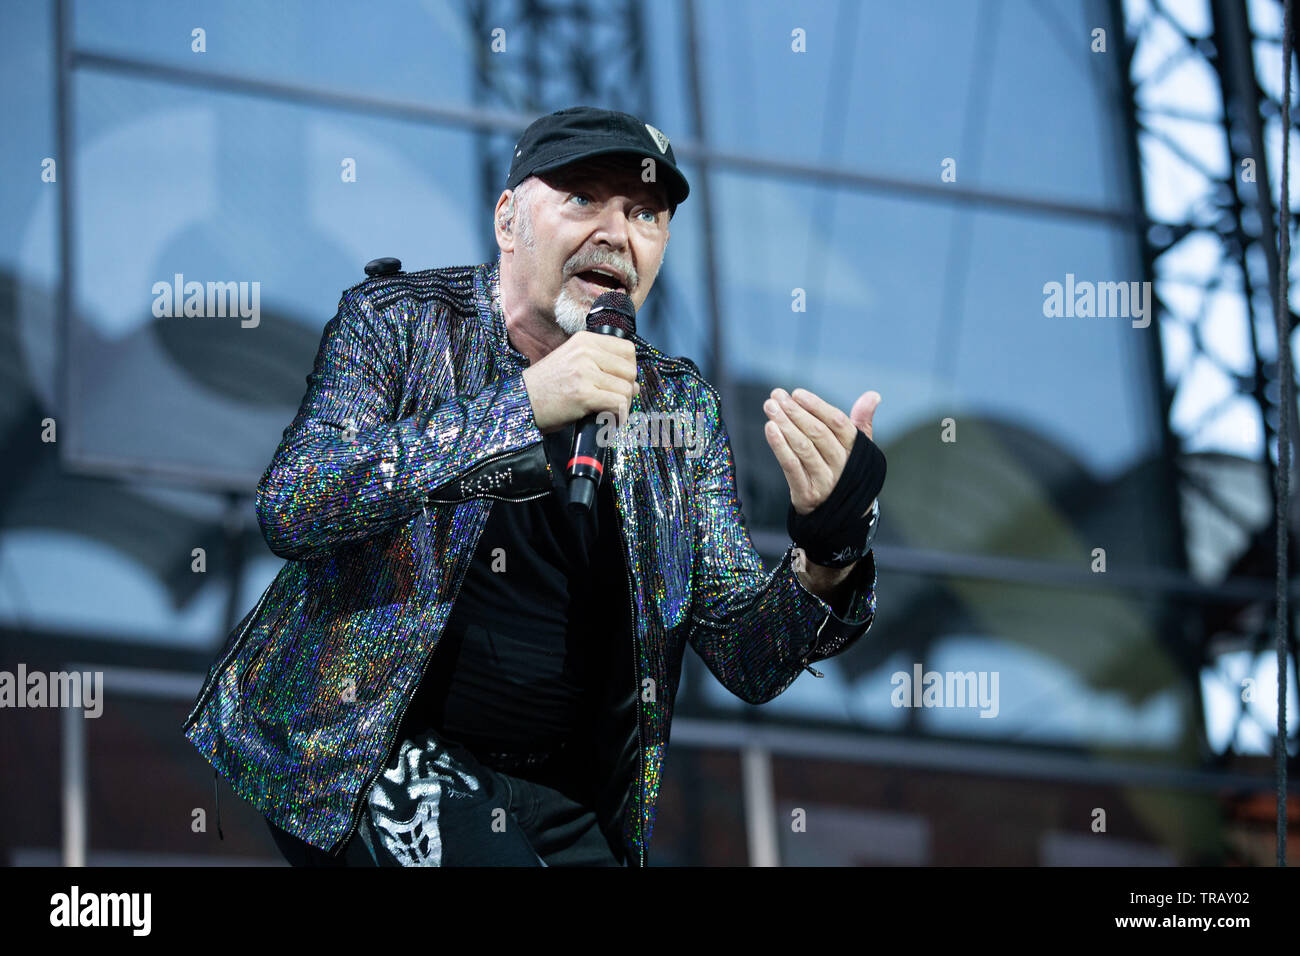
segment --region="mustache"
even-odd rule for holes
[[[606,266],[617,270],[624,276],[629,293],[639,286],[639,277],[635,268],[626,258],[615,253],[601,250],[595,250],[575,255],[566,262],[565,267],[566,276],[572,276],[597,266]]]

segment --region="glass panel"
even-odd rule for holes
[[[956,577],[940,577],[887,570],[880,574],[878,614],[870,631],[848,652],[814,665],[824,678],[805,672],[782,694],[755,712],[710,676],[700,684],[699,697],[683,696],[682,716],[718,716],[751,710],[754,719],[812,723],[852,729],[1020,744],[1043,744],[1166,752],[1175,762],[1193,764],[1200,759],[1195,740],[1200,721],[1192,677],[1169,649],[1185,617],[1203,613],[1191,602],[1111,590],[1075,589]]]
[[[965,209],[730,174],[718,176],[719,248],[726,358],[734,389],[727,419],[741,473],[741,492],[751,526],[784,532],[788,490],[762,433],[762,402],[772,387],[806,387],[848,412],[858,396],[872,387],[883,395],[874,436],[889,457],[890,475],[881,529],[887,540],[920,548],[1087,563],[1094,547],[1111,547],[1127,563],[1177,564],[1176,527],[1159,461],[1161,427],[1151,358],[1158,327],[1139,308],[1151,308],[1125,234],[1111,227],[1024,214]],[[1104,317],[1051,314],[1051,282],[1075,305],[1089,286]]]
[[[482,223],[492,212],[465,201],[464,182],[475,182],[473,134],[96,74],[80,76],[77,83],[77,319],[71,344],[75,457],[107,466],[163,468],[246,491],[257,482],[302,397],[324,322],[334,314],[342,291],[364,279],[363,264],[378,256],[398,256],[408,270],[480,262]],[[192,294],[192,284],[234,283],[219,290],[239,294],[240,313],[204,317],[167,314]],[[348,163],[355,162],[355,182],[347,181]]]
[[[74,41],[78,50],[140,60],[156,64],[329,89],[343,93],[439,104],[464,103],[470,99],[471,59],[480,41],[471,35],[465,5],[451,0],[386,0],[384,4],[318,3],[307,0],[224,0],[219,4],[192,5],[161,0],[124,0],[110,4],[81,0],[74,5]],[[203,52],[196,51],[195,29],[203,30]]]
[[[957,160],[957,183],[964,187],[1112,207],[1123,203],[1124,187],[1114,165],[1121,148],[1112,114],[1119,30],[1110,30],[1108,55],[1090,53],[1091,31],[1110,22],[1101,5],[1070,0],[998,5],[951,0],[905,3],[861,3],[856,0],[813,0],[793,6],[773,0],[745,3],[742,14],[729,0],[699,0],[700,55],[705,68],[711,144],[725,152],[827,166],[939,185],[943,159]]]

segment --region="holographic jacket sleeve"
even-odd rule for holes
[[[446,322],[421,321],[375,308],[364,293],[354,288],[344,293],[336,315],[328,322],[300,409],[286,431],[256,491],[256,514],[271,551],[290,559],[318,559],[341,545],[375,535],[422,511],[435,493],[485,462],[542,442],[520,372],[500,378],[474,394],[457,394],[438,403],[435,408],[400,417],[408,399],[411,370],[429,369],[429,358],[452,352]]]
[[[706,420],[715,424],[700,461],[697,482],[696,568],[689,642],[715,676],[732,693],[750,703],[761,704],[781,694],[807,665],[841,653],[870,628],[876,610],[876,570],[872,551],[857,563],[835,595],[835,609],[805,588],[794,571],[795,549],[791,544],[775,570],[767,573],[745,527],[736,488],[734,463],[724,423],[714,401]]]

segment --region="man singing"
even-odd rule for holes
[[[269,547],[288,562],[224,645],[184,726],[186,736],[267,821],[286,859],[301,865],[645,865],[685,647],[688,643],[727,690],[755,705],[775,698],[813,663],[841,653],[868,630],[874,617],[876,572],[871,551],[886,463],[870,436],[879,394],[867,391],[847,415],[806,390],[774,390],[764,405],[766,438],[790,485],[790,547],[774,571],[765,571],[743,524],[719,399],[691,360],[666,356],[641,339],[587,332],[586,318],[599,294],[618,289],[642,307],[659,273],[676,207],[690,192],[665,135],[629,114],[579,107],[541,117],[522,134],[494,214],[499,257],[487,264],[403,273],[395,259],[370,263],[371,278],[346,291],[324,334],[304,399],[257,488],[256,511]],[[613,414],[620,423],[656,413],[688,424],[684,440],[652,441],[630,428],[615,430],[594,503],[585,511],[565,507],[575,425],[586,416]]]

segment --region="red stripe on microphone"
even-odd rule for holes
[[[599,460],[593,457],[585,456],[576,456],[568,462],[566,468],[571,469],[575,464],[584,464],[592,466],[596,468],[599,474],[603,475],[603,466]]]

